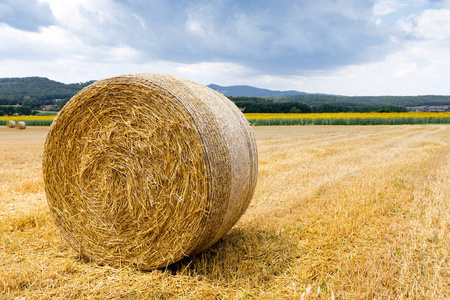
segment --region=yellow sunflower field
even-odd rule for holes
[[[373,112],[371,113],[289,113],[285,114],[281,113],[250,113],[244,114],[252,125],[316,125],[370,125],[391,124],[395,125],[402,124],[416,124],[441,123],[450,124],[450,112],[414,112],[392,113],[383,113]]]
[[[383,113],[374,112],[370,113],[248,113],[244,114],[251,124],[256,125],[371,125],[390,124],[394,125],[403,124],[435,124],[437,123],[450,124],[450,112],[414,112],[392,113]],[[7,121],[11,120],[18,121],[25,121],[27,125],[36,126],[49,126],[53,120],[57,116],[53,115],[46,116],[0,116],[0,125],[5,125]]]

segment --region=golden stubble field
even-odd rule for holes
[[[148,272],[97,265],[81,260],[60,238],[47,209],[41,171],[42,148],[48,128],[27,127],[24,131],[0,127],[0,299],[293,299],[449,299],[450,288],[450,125],[404,125],[400,126],[320,126],[254,127],[259,151],[259,175],[257,188],[251,205],[241,220],[222,240],[203,254],[178,262],[167,269]]]

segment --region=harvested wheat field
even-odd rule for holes
[[[63,242],[49,213],[44,192],[41,166],[44,141],[48,128],[28,127],[24,132],[0,127],[0,299],[313,299],[448,299],[450,289],[450,125],[403,125],[399,126],[319,126],[253,127],[259,152],[259,170],[257,187],[250,207],[228,234],[210,249],[192,258],[187,258],[165,269],[144,272],[129,268],[112,268],[81,260],[73,250]]]

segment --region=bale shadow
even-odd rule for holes
[[[274,277],[285,273],[295,258],[295,254],[296,245],[291,238],[283,234],[270,230],[257,230],[252,228],[242,227],[233,229],[219,241],[209,249],[193,257],[188,257],[167,267],[165,270],[169,272],[173,275],[185,275],[203,278],[210,280],[250,280],[255,283],[266,281]]]

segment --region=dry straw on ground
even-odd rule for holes
[[[120,76],[99,81],[84,89],[72,98],[53,122],[46,140],[43,163],[44,181],[49,207],[63,236],[82,256],[94,261],[115,266],[130,265],[142,269],[164,267],[187,256],[201,252],[217,242],[236,222],[248,206],[256,185],[257,155],[253,133],[242,113],[224,96],[202,85],[180,78],[167,75],[146,73]]]
[[[9,120],[6,124],[7,128],[15,128],[16,126],[16,122],[12,120]]]
[[[26,123],[24,121],[20,121],[16,123],[16,128],[19,129],[26,129]]]
[[[450,294],[450,146],[450,125],[403,125],[399,126],[267,126],[253,127],[258,147],[258,183],[250,206],[232,229],[216,244],[199,255],[182,260],[165,269],[143,272],[130,268],[113,268],[79,260],[77,253],[62,240],[47,208],[42,175],[42,150],[49,127],[29,126],[20,134],[3,126],[0,133],[0,299],[227,299],[301,299],[304,293],[306,299],[365,299],[448,299]]]

